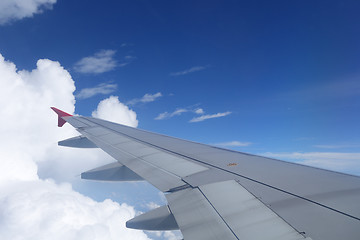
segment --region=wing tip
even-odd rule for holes
[[[55,107],[51,107],[51,108],[58,116],[58,127],[62,127],[66,122],[66,120],[62,117],[70,117],[74,116],[61,110]]]

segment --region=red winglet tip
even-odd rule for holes
[[[54,107],[51,107],[52,110],[57,113],[59,117],[70,116],[74,116],[72,115],[67,113],[61,110]]]
[[[70,117],[74,115],[72,115],[67,113],[54,107],[51,107],[52,110],[56,113],[57,113],[58,117],[58,127],[62,127],[66,122],[67,121],[62,118],[63,117]]]

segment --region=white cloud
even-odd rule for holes
[[[92,112],[92,116],[98,118],[100,118],[111,121],[126,125],[133,127],[137,127],[138,125],[138,120],[135,118],[137,117],[135,112],[119,101],[118,97],[114,96],[110,96],[110,97],[103,100],[98,104],[98,106],[96,110]]]
[[[51,181],[47,180],[21,182],[23,184],[11,183],[5,187],[5,195],[3,187],[0,196],[0,214],[2,217],[2,223],[0,227],[0,234],[3,239],[17,239],[40,240],[50,239],[59,240],[66,239],[70,240],[103,239],[111,239],[115,240],[120,239],[147,240],[148,238],[144,232],[125,228],[126,221],[134,217],[135,213],[134,208],[125,204],[120,205],[108,199],[102,202],[97,202],[72,190],[71,185],[67,184],[58,185]]]
[[[226,112],[213,114],[205,115],[203,115],[199,117],[196,117],[190,120],[189,122],[199,122],[209,119],[215,118],[224,117],[231,114],[231,112],[229,111]]]
[[[165,112],[161,113],[156,117],[153,119],[158,120],[162,120],[168,118],[169,118],[170,114],[168,112]]]
[[[76,93],[76,98],[80,99],[84,99],[92,97],[96,95],[103,94],[103,95],[113,93],[117,88],[117,84],[103,83],[91,88],[85,88],[81,90],[77,95]]]
[[[310,152],[304,153],[300,152],[282,153],[277,153],[267,152],[262,154],[260,154],[265,156],[285,160],[295,161],[304,164],[312,166],[317,167],[338,171],[353,172],[357,171],[357,174],[360,174],[360,153],[352,153],[330,152]]]
[[[0,54],[0,104],[2,107],[0,109],[0,131],[2,138],[0,146],[2,158],[0,170],[0,179],[37,179],[35,159],[38,161],[42,160],[46,154],[46,149],[52,145],[52,140],[54,136],[60,137],[67,132],[65,130],[63,134],[47,132],[46,128],[53,127],[53,117],[49,107],[55,105],[71,113],[74,109],[75,100],[72,93],[75,89],[74,83],[69,73],[61,67],[59,63],[44,59],[37,62],[37,68],[30,72],[26,71],[17,71],[16,67],[13,63],[6,61]]]
[[[183,239],[183,237],[180,231],[167,231],[163,232],[163,237],[169,240],[176,240]]]
[[[151,102],[156,100],[156,98],[158,98],[162,96],[163,95],[159,92],[155,94],[146,94],[143,96],[144,97],[139,100],[142,102]]]
[[[116,52],[115,50],[102,50],[92,55],[94,56],[85,57],[80,60],[75,64],[74,69],[79,72],[84,73],[95,73],[95,74],[107,72],[112,70],[117,67],[117,62],[114,58],[114,56]]]
[[[161,92],[158,92],[154,94],[148,94],[150,93],[145,94],[142,98],[136,98],[131,100],[126,103],[128,105],[134,105],[138,103],[146,103],[155,101],[156,99],[161,97],[162,96]]]
[[[178,230],[174,230],[176,231],[152,231],[146,232],[151,236],[155,235],[157,240],[157,238],[171,240],[176,240],[183,239],[183,237],[180,231]]]
[[[179,76],[184,75],[195,72],[203,70],[207,68],[206,66],[194,66],[196,67],[192,67],[188,69],[182,71],[171,73],[169,74],[172,76]]]
[[[145,205],[147,206],[149,210],[152,210],[160,207],[160,205],[154,202],[150,202]]]
[[[179,108],[174,111],[169,113],[170,112],[166,112],[160,113],[156,118],[155,116],[155,120],[162,120],[171,118],[175,116],[179,116],[183,114],[184,113],[191,112],[197,114],[203,114],[206,112],[201,108],[195,108],[194,110],[194,106],[197,106],[198,104],[183,108]]]
[[[31,71],[18,71],[13,63],[6,61],[0,54],[0,136],[0,214],[1,218],[0,235],[2,239],[68,239],[72,240],[99,239],[149,239],[143,232],[125,228],[125,222],[136,215],[133,207],[108,200],[97,202],[73,190],[70,183],[57,184],[52,180],[44,180],[38,176],[39,166],[48,163],[49,168],[43,172],[53,171],[57,173],[55,180],[64,179],[64,175],[76,172],[80,172],[91,165],[98,165],[102,160],[84,151],[80,154],[80,149],[59,148],[55,142],[66,137],[74,136],[75,131],[68,124],[59,130],[56,125],[56,115],[50,110],[49,106],[56,106],[70,113],[74,112],[75,100],[73,94],[75,90],[74,82],[68,72],[57,62],[44,59],[37,62],[37,68]],[[57,165],[60,161],[63,165]]]
[[[171,118],[175,116],[177,116],[181,115],[181,114],[189,111],[190,110],[183,108],[179,108],[181,109],[178,109],[171,113],[166,112],[162,113],[161,113],[154,119],[157,120],[161,120]]]
[[[31,17],[35,14],[42,13],[44,9],[45,10],[47,9],[51,9],[54,3],[55,5],[56,1],[57,0],[1,0],[0,3],[0,25],[3,25],[12,21],[19,20],[27,17]]]
[[[197,109],[196,109],[193,111],[197,114],[204,114],[205,113],[203,109],[199,108]]]
[[[213,145],[223,147],[244,147],[249,146],[253,143],[249,142],[244,142],[234,141],[230,141],[232,142],[227,142],[219,143],[211,144]]]

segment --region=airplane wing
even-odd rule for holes
[[[359,177],[239,152],[219,148],[162,135],[90,117],[73,116],[53,107],[58,116],[59,127],[68,121],[81,135],[58,143],[63,146],[87,148],[99,147],[114,158],[116,162],[83,173],[81,178],[106,181],[147,181],[164,193],[168,204],[138,216],[127,222],[126,227],[145,230],[169,230],[180,229],[185,240],[225,240],[229,239],[252,240],[264,239],[289,240],[311,239],[316,240],[336,240],[341,239],[360,240],[360,181]]]

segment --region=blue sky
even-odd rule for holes
[[[31,69],[39,57],[58,61],[70,72],[76,83],[77,92],[84,88],[94,87],[99,84],[117,84],[117,89],[111,93],[124,102],[150,94],[161,92],[163,96],[153,103],[141,104],[131,107],[138,113],[139,127],[209,143],[238,140],[254,143],[246,151],[310,151],[313,145],[358,145],[359,99],[359,22],[358,11],[360,7],[358,1],[303,1],[299,2],[277,1],[253,1],[247,4],[236,1],[109,1],[100,5],[98,1],[70,1],[62,0],[53,5],[53,9],[0,27],[0,48],[3,56],[17,63],[18,69]],[[92,56],[102,50],[111,50],[115,52],[111,57],[115,62],[115,67],[103,73],[82,73],[75,70],[75,64],[82,58]],[[163,121],[153,121],[157,114],[196,105],[208,114],[231,111],[228,116],[199,123],[187,123],[194,115],[189,113]],[[89,115],[99,101],[107,95],[97,95],[91,98],[77,100],[76,113]],[[173,75],[196,67],[200,70],[181,75]],[[293,141],[301,138],[309,138],[309,142]],[[122,67],[120,63],[129,63]],[[126,60],[126,56],[133,58]]]
[[[360,1],[128,1],[58,0],[52,7],[30,17],[9,20],[0,25],[0,53],[7,59],[15,63],[18,69],[32,70],[38,59],[48,59],[59,62],[71,74],[76,86],[76,113],[90,116],[100,101],[113,95],[136,112],[140,128],[190,140],[307,164],[353,174],[360,175],[360,69]],[[81,191],[91,194],[83,185]],[[134,192],[130,197],[140,201]],[[157,195],[156,191],[149,190],[153,196]],[[191,120],[203,116],[197,121]]]

